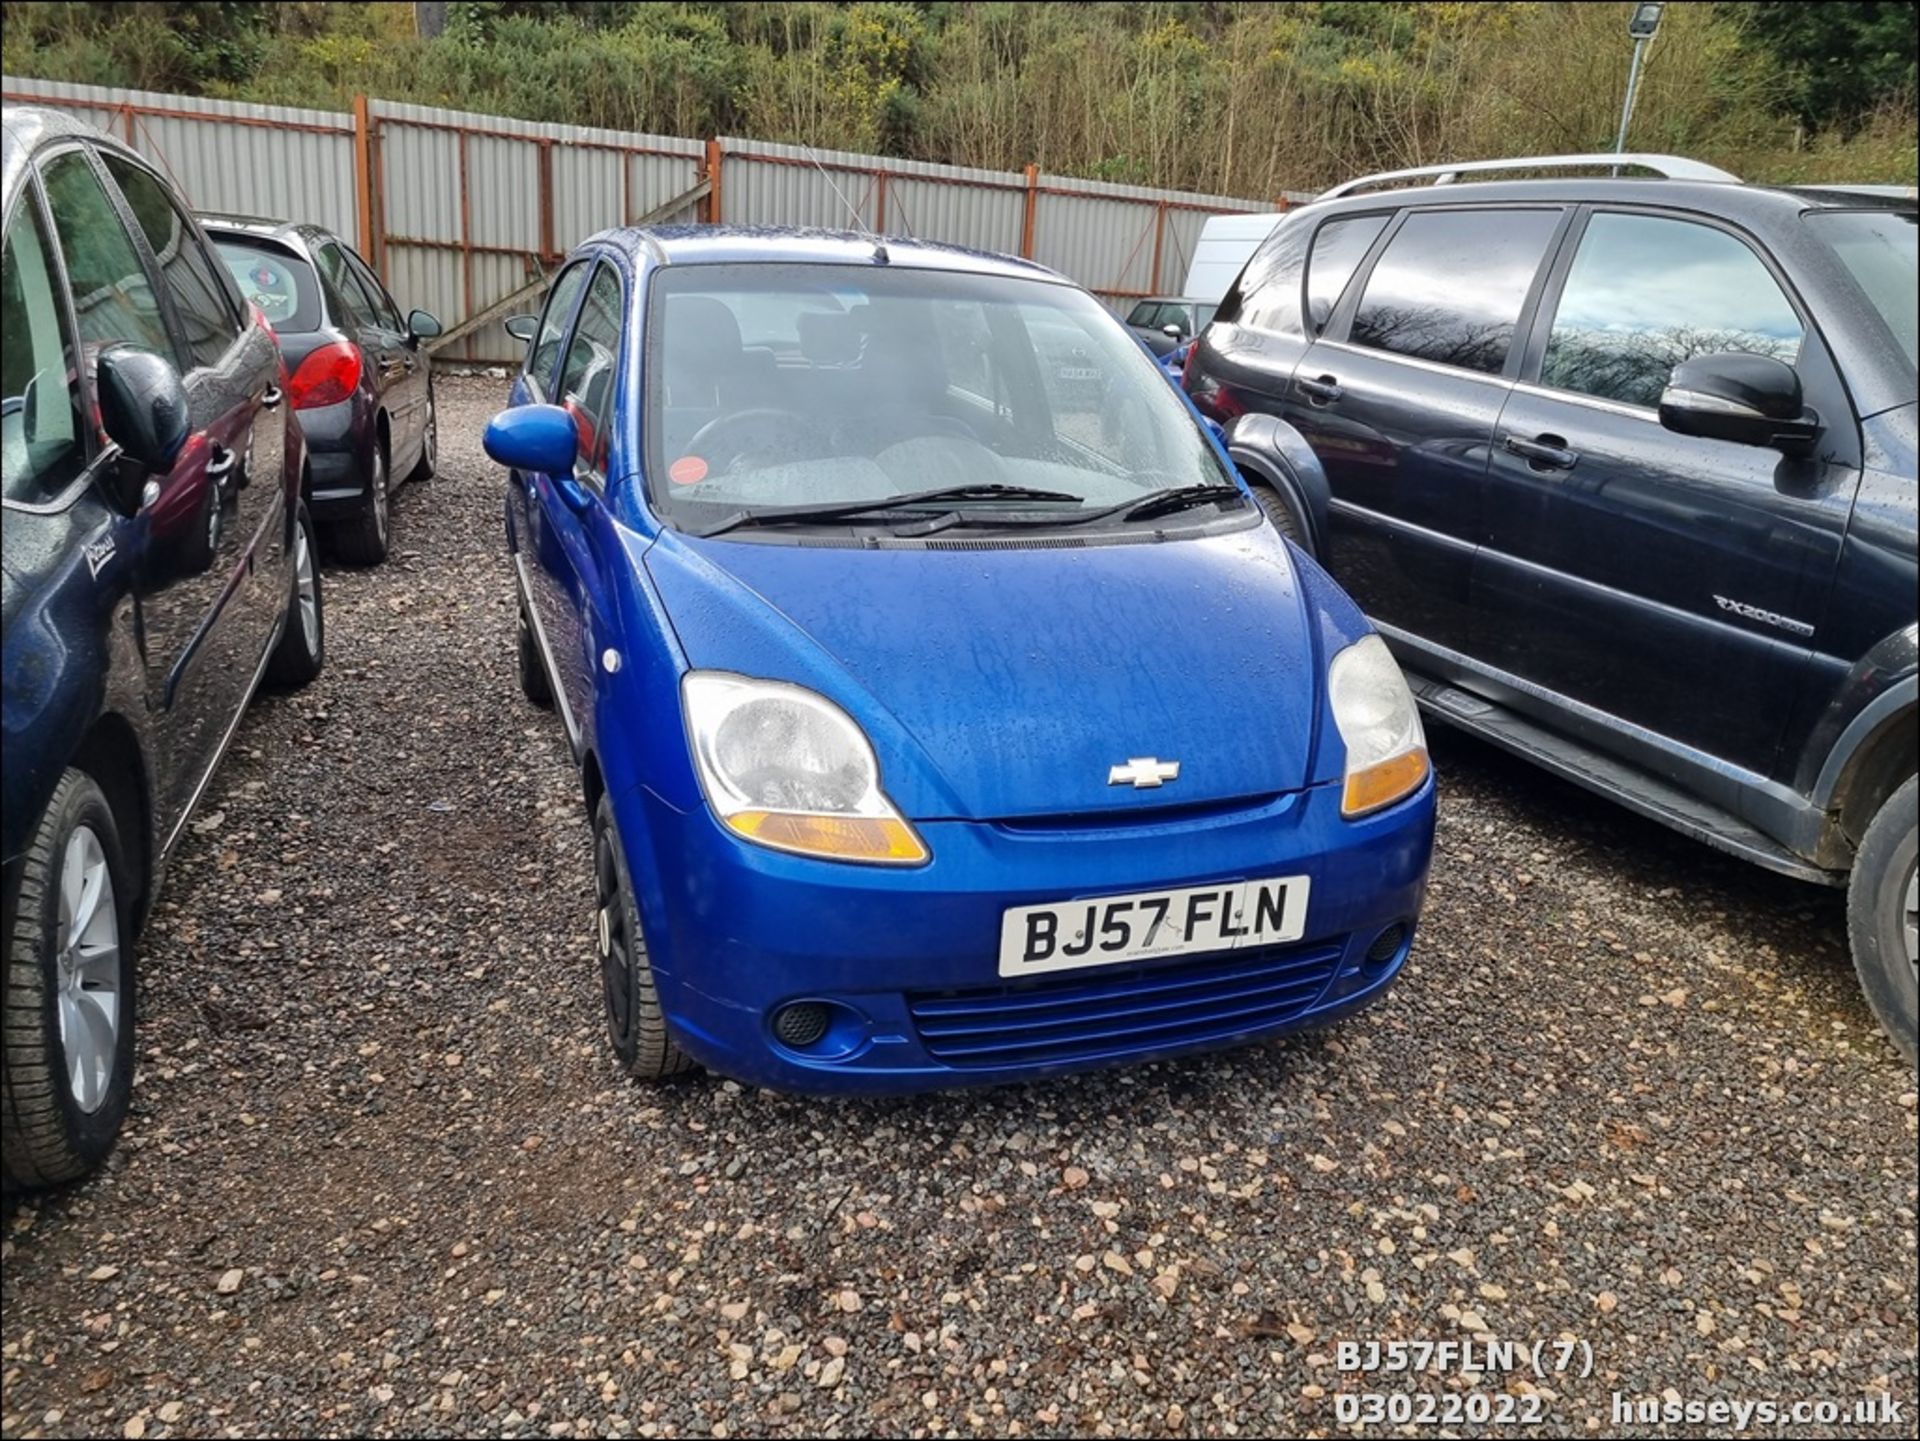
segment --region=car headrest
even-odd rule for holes
[[[666,302],[664,337],[667,350],[682,363],[738,362],[743,346],[738,322],[730,307],[713,297],[697,295],[669,296]]]
[[[858,358],[860,350],[860,337],[851,316],[844,313],[803,312],[798,319],[798,336],[801,352],[810,364],[817,366],[837,366],[849,364]]]

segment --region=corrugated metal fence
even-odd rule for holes
[[[1029,256],[1057,269],[1119,306],[1142,294],[1178,293],[1201,228],[1210,214],[1272,210],[1259,202],[1049,176],[1037,171],[989,171],[723,137],[704,141],[507,119],[362,98],[350,114],[294,109],[6,77],[6,99],[60,106],[127,140],[154,161],[203,209],[315,221],[356,242],[405,307],[424,306],[453,328],[489,313],[546,273],[583,237],[614,223],[687,221],[848,227],[851,207],[872,230]],[[446,349],[452,357],[493,361],[517,360],[520,349],[497,325],[482,324]]]

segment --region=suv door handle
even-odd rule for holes
[[[1318,405],[1327,405],[1339,400],[1344,393],[1335,376],[1323,375],[1315,379],[1297,378],[1295,383],[1298,389],[1308,397],[1311,403]]]
[[[1572,470],[1578,461],[1578,454],[1567,447],[1564,438],[1555,435],[1544,434],[1531,441],[1507,432],[1501,437],[1502,448],[1509,453],[1527,459],[1530,468],[1537,471],[1560,470]]]

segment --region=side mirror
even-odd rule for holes
[[[1796,457],[1808,455],[1820,430],[1819,417],[1805,406],[1797,371],[1777,358],[1748,353],[1728,352],[1695,357],[1674,367],[1658,404],[1661,426],[1676,433],[1771,448]]]
[[[500,465],[521,471],[571,478],[577,458],[578,438],[573,418],[564,408],[547,404],[527,404],[501,411],[488,423],[482,442],[488,455]]]
[[[437,317],[423,309],[415,308],[407,315],[407,327],[409,336],[416,341],[428,339],[442,335],[443,328]]]
[[[152,352],[121,344],[101,353],[96,365],[96,387],[102,427],[121,452],[118,461],[102,473],[102,489],[112,507],[130,517],[141,509],[142,493],[151,477],[170,473],[190,431],[188,399],[180,375],[171,363]]]
[[[539,320],[537,316],[528,314],[517,314],[506,317],[502,323],[505,330],[514,338],[524,343],[530,343],[538,332]]]
[[[1180,340],[1185,336],[1181,325],[1170,323],[1161,328],[1162,334],[1176,341]]]

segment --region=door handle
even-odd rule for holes
[[[278,407],[283,397],[283,392],[279,387],[273,386],[263,393],[260,402],[261,408],[270,410]]]
[[[215,445],[212,452],[213,457],[205,467],[205,473],[208,478],[218,483],[223,483],[233,472],[237,459],[237,453],[229,448]]]
[[[1572,470],[1578,461],[1578,454],[1567,447],[1563,438],[1555,435],[1545,434],[1530,440],[1508,433],[1502,436],[1502,448],[1509,453],[1527,459],[1530,468],[1537,471],[1560,470]]]
[[[1335,376],[1323,375],[1317,378],[1297,378],[1295,382],[1298,389],[1308,397],[1311,403],[1318,405],[1327,405],[1339,400],[1344,393]]]

